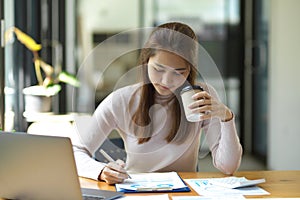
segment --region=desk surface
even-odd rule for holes
[[[273,198],[286,197],[284,198],[300,197],[300,170],[296,171],[243,171],[234,173],[234,176],[243,176],[249,179],[254,179],[265,178],[266,182],[258,185],[264,189],[270,193],[270,195],[256,196],[244,196],[247,198]],[[225,177],[225,175],[221,173],[217,172],[178,172],[182,179],[197,178],[204,178]],[[92,180],[83,178],[80,178],[80,183],[82,187],[94,188],[98,188],[106,190],[115,190],[114,186],[106,184],[107,183]],[[198,194],[190,187],[192,191],[191,192],[175,193],[169,193],[169,196],[198,196]],[[128,195],[147,195],[147,193],[140,193],[138,194],[125,194]],[[150,193],[151,195],[156,194],[154,193]]]

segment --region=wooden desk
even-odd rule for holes
[[[254,179],[265,178],[266,182],[258,185],[264,189],[270,193],[270,195],[256,196],[244,196],[247,198],[273,198],[286,197],[284,198],[300,197],[300,170],[296,171],[246,171],[236,172],[233,176],[243,176],[249,179]],[[197,178],[206,178],[221,177],[225,177],[225,175],[221,173],[217,172],[178,172],[182,179]],[[80,182],[82,187],[94,188],[98,188],[106,190],[115,190],[115,186],[107,185],[106,183],[92,180],[83,178],[80,178]],[[198,196],[198,194],[190,187],[192,191],[191,192],[175,193],[168,193],[170,197],[173,196]],[[140,194],[134,193],[136,194],[124,194],[127,195],[139,195],[156,194],[154,193],[138,193]]]

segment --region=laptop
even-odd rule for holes
[[[13,133],[0,131],[0,198],[10,199],[33,200],[55,200],[59,199],[68,200],[103,199],[115,199],[124,195],[123,193],[113,191],[83,188],[80,187],[78,176],[72,148],[71,140],[67,137],[63,137],[36,135],[32,135],[25,133]]]

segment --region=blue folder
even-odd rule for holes
[[[163,190],[164,189],[155,190],[157,189],[141,190],[135,190],[123,189],[121,188],[117,190],[118,192],[129,193],[149,193],[154,192],[156,193],[165,192],[163,193],[168,192],[189,192],[191,191],[189,187],[187,185],[186,187],[174,189],[169,189],[171,190],[167,189]]]

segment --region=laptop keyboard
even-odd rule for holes
[[[106,198],[102,196],[88,196],[84,195],[82,199],[85,200],[102,200]]]
[[[117,199],[115,198],[123,196],[123,193],[114,191],[105,190],[97,189],[85,188],[81,188],[82,194],[82,199],[85,200],[96,200]]]

